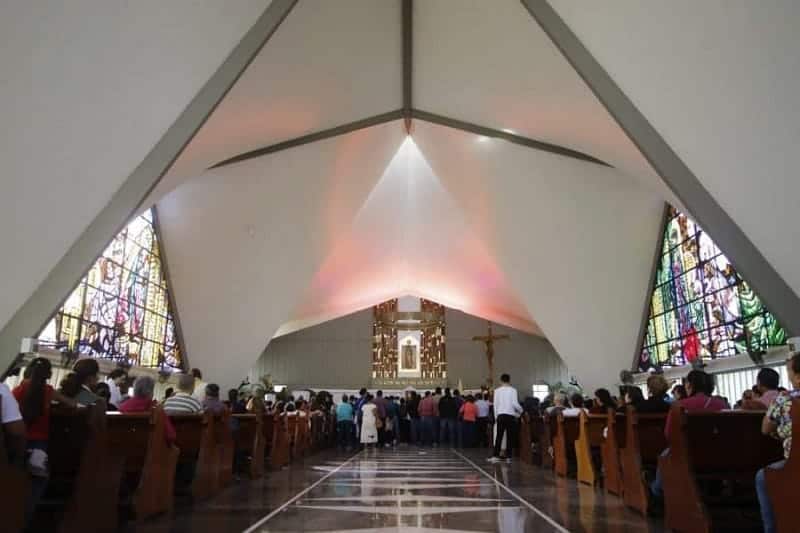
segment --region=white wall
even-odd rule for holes
[[[262,375],[271,374],[273,383],[287,385],[290,389],[308,387],[317,390],[354,390],[369,385],[371,365],[372,310],[368,309],[323,324],[273,339],[250,372],[250,382],[259,380]],[[553,348],[545,339],[495,324],[494,334],[511,334],[510,340],[497,342],[495,352],[496,382],[501,373],[508,372],[522,394],[528,394],[533,383],[541,380],[552,382],[568,379],[567,368]],[[471,341],[472,335],[486,335],[486,320],[447,308],[447,352],[449,385],[456,386],[460,378],[466,389],[477,388],[485,381],[488,371],[483,344]]]
[[[4,70],[0,84],[0,158],[2,173],[0,184],[0,277],[0,328],[27,299],[204,84],[269,3],[265,0],[244,0],[236,2],[199,2],[190,0],[126,2],[119,0],[77,0],[69,2],[38,0],[26,2],[5,1],[0,8],[0,63]],[[94,258],[85,258],[87,268]]]
[[[640,0],[620,0],[613,2],[587,2],[579,0],[550,0],[554,8],[586,47],[711,194],[796,293],[800,294],[800,227],[796,220],[800,183],[797,177],[797,147],[800,142],[800,57],[796,32],[800,21],[800,2],[789,0],[675,0],[668,2],[644,2]],[[702,213],[693,213],[702,222]]]

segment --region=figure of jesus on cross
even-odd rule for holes
[[[505,340],[510,338],[510,336],[505,334],[497,335],[493,335],[491,322],[488,322],[488,336],[474,336],[471,340],[485,343],[486,349],[486,353],[489,369],[488,385],[491,388],[493,384],[494,370],[494,342],[498,340]]]

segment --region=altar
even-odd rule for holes
[[[445,315],[444,306],[435,302],[412,296],[405,296],[381,303],[373,308],[374,321],[373,326],[372,369],[371,376],[373,387],[406,387],[410,386],[415,388],[445,386],[447,377],[445,346]]]

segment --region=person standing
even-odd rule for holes
[[[441,387],[436,387],[435,392],[432,396],[432,401],[434,413],[432,419],[432,437],[434,447],[439,445],[440,420],[439,403],[442,397],[442,391]]]
[[[456,423],[458,415],[458,407],[455,398],[451,396],[450,388],[446,388],[445,393],[439,402],[440,430],[439,441],[440,445],[444,445],[446,440],[450,447],[456,447]]]
[[[459,414],[461,419],[460,430],[461,430],[460,441],[460,446],[469,448],[473,447],[475,442],[475,432],[478,413],[478,409],[474,402],[474,397],[470,394],[459,410]]]
[[[419,445],[421,442],[421,427],[419,411],[420,398],[416,391],[412,391],[407,402],[407,415],[410,423],[409,430],[409,445]]]
[[[488,437],[488,432],[490,409],[490,404],[486,396],[479,393],[478,395],[478,399],[475,403],[477,410],[477,417],[476,428],[478,437],[476,442],[480,446],[485,447],[490,445]]]
[[[487,461],[495,463],[500,461],[500,450],[502,442],[504,436],[507,435],[506,443],[506,462],[511,464],[513,453],[513,444],[516,437],[516,427],[517,417],[521,414],[523,410],[518,400],[518,393],[516,389],[510,385],[510,376],[504,373],[501,377],[501,386],[495,390],[493,405],[497,427],[494,449],[494,453]]]
[[[362,421],[360,437],[360,441],[363,446],[366,447],[370,444],[378,444],[378,432],[377,428],[378,410],[371,395],[367,394],[365,398],[365,401],[361,408],[362,414]]]
[[[434,401],[433,397],[429,391],[425,391],[425,398],[420,401],[418,411],[421,421],[421,437],[420,441],[422,445],[434,445],[434,426],[433,422],[434,416]]]
[[[346,394],[342,396],[342,402],[336,408],[337,430],[337,443],[339,448],[343,450],[349,450],[351,446],[351,437],[353,433],[353,421],[354,415],[353,408],[349,402],[348,396]]]
[[[376,415],[380,421],[377,425],[379,426],[377,430],[378,432],[378,443],[379,447],[386,445],[388,446],[387,439],[386,425],[387,409],[386,401],[383,397],[383,391],[379,389],[376,393],[376,397],[372,399],[377,411],[376,410]]]

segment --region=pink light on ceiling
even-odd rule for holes
[[[290,322],[303,324],[354,312],[391,298],[409,294],[426,298],[463,311],[536,334],[542,334],[526,309],[514,295],[490,250],[477,233],[462,209],[444,188],[411,137],[407,136],[346,229],[334,237],[334,245],[314,277],[301,304],[297,308]],[[341,159],[342,164],[352,164],[350,156]],[[339,219],[337,227],[344,227]]]

